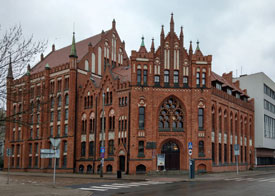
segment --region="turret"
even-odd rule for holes
[[[9,57],[10,62],[9,60],[9,65],[8,70],[7,79],[11,79],[11,80],[15,79],[13,77],[12,65],[11,56],[11,52],[10,55],[10,59]]]
[[[171,13],[170,27],[170,32],[174,32],[174,26],[173,13]]]
[[[76,69],[77,67],[77,62],[76,62],[78,57],[77,54],[75,40],[75,32],[73,32],[72,44],[71,49],[70,56],[69,54],[70,60],[70,68],[72,69]]]
[[[151,48],[151,52],[154,53],[155,49],[154,44],[154,38],[152,38]]]

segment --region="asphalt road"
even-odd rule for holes
[[[73,188],[84,190],[92,192],[94,196],[117,196],[121,195],[134,196],[155,196],[153,195],[162,196],[175,196],[179,195],[184,196],[275,196],[275,174],[262,174],[257,176],[247,177],[240,177],[236,176],[222,179],[223,180],[199,181],[175,182],[160,182],[156,181],[138,182],[105,183],[94,183],[71,186]]]

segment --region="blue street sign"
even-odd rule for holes
[[[100,153],[105,153],[105,147],[100,147]]]
[[[188,142],[188,149],[192,149],[192,142]]]

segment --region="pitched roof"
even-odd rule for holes
[[[69,57],[71,49],[71,45],[68,46],[52,52],[47,55],[43,60],[38,63],[31,69],[31,73],[37,73],[44,70],[46,64],[49,64],[50,67],[53,67],[69,62]],[[101,39],[101,33],[96,35],[78,42],[76,44],[76,48],[79,60],[80,59],[82,59],[84,55],[88,52],[88,44],[91,43],[94,47]],[[110,30],[106,32],[107,34]]]
[[[219,75],[214,72],[211,72],[211,81],[218,81],[224,85],[222,86],[227,86],[231,88],[236,91],[240,92],[241,94],[246,95],[246,93],[244,93],[244,91],[232,83],[232,81],[229,81],[224,78],[223,77]]]
[[[128,66],[120,66],[118,67],[114,67],[116,68],[112,69],[112,73],[115,78],[119,78],[121,82],[129,82],[127,81],[131,82],[131,68]]]

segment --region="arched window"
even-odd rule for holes
[[[102,51],[101,47],[98,47],[98,74],[101,75],[101,55]]]
[[[147,85],[147,70],[143,70],[143,85]]]
[[[69,105],[69,95],[67,93],[65,96],[65,105]]]
[[[205,87],[206,85],[206,69],[201,70],[203,71],[202,76],[202,86]]]
[[[178,84],[179,82],[179,71],[174,71],[174,84]]]
[[[145,107],[139,107],[139,129],[144,129],[145,125]]]
[[[95,73],[95,53],[92,53],[92,61],[91,66],[92,68],[91,67],[92,73]]]
[[[196,75],[196,84],[198,88],[200,85],[200,72],[197,72]]]
[[[89,71],[89,64],[88,60],[85,60],[85,71]]]
[[[91,141],[89,143],[89,156],[93,156],[94,154],[94,143],[95,142]]]
[[[86,142],[81,142],[81,156],[85,156],[86,152]]]
[[[106,165],[108,166],[106,168],[107,172],[112,172],[112,165],[108,164],[110,165]]]
[[[154,79],[155,85],[159,85],[160,81],[160,76],[159,75],[155,75]]]
[[[169,129],[170,131],[175,129],[183,131],[184,119],[183,110],[181,105],[179,101],[173,97],[168,97],[163,103],[160,110],[159,117],[159,129],[161,130],[165,130]]]
[[[166,70],[164,72],[164,82],[165,84],[169,84],[169,72],[170,71]]]
[[[204,141],[199,141],[199,157],[204,157],[205,156],[204,151]]]
[[[141,69],[138,69],[137,72],[137,84],[140,85],[141,83]]]
[[[145,173],[146,171],[146,166],[143,165],[143,164],[139,164],[141,165],[136,166],[136,173]]]
[[[84,167],[85,166],[81,165],[79,167],[79,173],[83,173],[84,171]]]
[[[92,173],[92,167],[93,166],[89,165],[87,167],[87,173],[90,174]]]
[[[203,108],[199,108],[198,111],[198,122],[199,130],[203,130],[204,128],[204,109]]]
[[[109,155],[113,155],[114,153],[114,140],[109,140],[108,145],[108,153]]]

